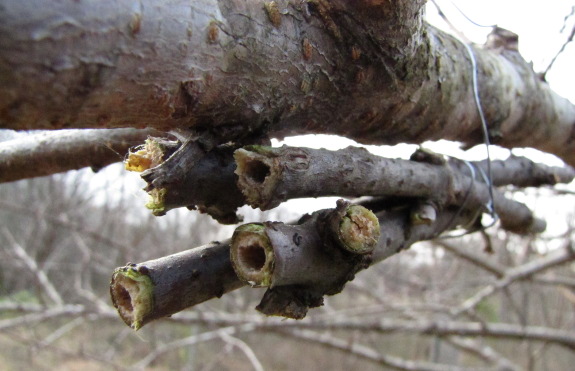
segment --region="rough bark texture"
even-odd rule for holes
[[[78,169],[89,166],[96,171],[112,163],[123,160],[130,147],[140,144],[149,135],[156,132],[152,130],[122,129],[101,129],[99,130],[65,130],[48,133],[42,133],[23,137],[0,143],[0,183],[41,176]]]
[[[3,1],[0,5],[0,118],[2,126],[20,129],[33,128],[153,126],[164,130],[179,127],[213,131],[214,136],[230,140],[258,131],[280,136],[308,133],[329,133],[342,135],[366,143],[420,142],[431,139],[452,139],[471,144],[483,141],[473,92],[470,56],[463,43],[423,23],[423,1],[398,0],[389,2],[336,0],[277,1],[273,8],[260,1],[145,1],[135,4],[107,0],[75,2],[38,0],[22,2]],[[549,90],[511,45],[492,43],[487,49],[472,47],[477,64],[479,92],[493,141],[506,147],[531,146],[553,153],[575,165],[575,107]]]

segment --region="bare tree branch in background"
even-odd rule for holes
[[[148,136],[157,132],[153,130],[123,129],[95,130],[63,130],[29,135],[0,143],[0,183],[14,181],[27,178],[42,176],[89,167],[96,171],[112,163],[122,161],[130,148],[143,142]]]
[[[524,279],[551,267],[571,262],[575,259],[575,255],[571,243],[567,243],[565,247],[556,250],[547,254],[543,257],[537,260],[533,260],[525,264],[515,268],[510,269],[504,273],[503,277],[497,280],[495,283],[485,287],[472,297],[468,299],[458,307],[453,310],[453,315],[458,316],[463,313],[470,311],[483,300],[488,296],[499,290],[503,289],[515,281],[520,279]]]
[[[57,290],[46,275],[38,266],[35,260],[31,258],[17,241],[7,228],[3,227],[2,230],[2,234],[10,241],[12,250],[15,254],[24,264],[28,269],[36,278],[39,284],[52,302],[55,305],[61,306],[65,303]]]

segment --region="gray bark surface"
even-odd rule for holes
[[[482,142],[480,122],[473,94],[471,60],[463,43],[423,22],[423,1],[398,0],[393,2],[302,0],[277,1],[271,11],[262,1],[144,1],[137,3],[106,1],[75,2],[38,0],[22,2],[0,2],[0,125],[14,129],[85,127],[153,127],[165,130],[179,127],[211,132],[225,141],[259,132],[278,137],[310,133],[339,134],[365,143],[380,144],[446,139],[472,144]],[[488,121],[492,141],[506,147],[531,146],[554,154],[575,165],[575,106],[554,94],[510,45],[491,43],[487,48],[471,47],[477,63],[479,95]]]

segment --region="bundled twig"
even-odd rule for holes
[[[186,167],[174,169],[178,181],[159,184],[150,179],[148,189],[153,197],[152,207],[159,215],[176,206],[198,207],[223,221],[232,221],[236,207],[246,202],[262,209],[271,208],[290,198],[339,195],[348,197],[377,196],[363,204],[371,210],[341,201],[334,210],[323,210],[303,218],[295,226],[276,223],[251,224],[238,227],[231,241],[207,246],[139,264],[129,264],[116,270],[112,279],[111,292],[114,303],[125,322],[136,329],[152,320],[166,316],[214,297],[218,297],[245,284],[270,287],[257,309],[267,314],[303,318],[309,308],[322,305],[324,295],[338,293],[357,272],[410,246],[415,242],[434,238],[443,232],[461,226],[472,229],[480,227],[480,217],[492,200],[504,228],[519,233],[541,232],[546,222],[535,218],[527,207],[496,192],[491,200],[483,163],[448,162],[438,155],[419,150],[408,160],[392,160],[373,155],[363,149],[350,147],[339,151],[316,150],[305,148],[250,146],[235,150],[227,146],[216,146]],[[553,168],[534,164],[526,159],[512,157],[492,164],[493,184],[524,186],[570,182],[575,174],[571,168]],[[189,147],[151,137],[143,148],[128,157],[127,168],[148,173],[171,161]],[[214,189],[223,190],[221,199],[213,199]]]
[[[233,223],[239,220],[235,213],[238,207],[247,203],[263,210],[273,208],[288,199],[306,197],[336,196],[353,197],[371,196],[408,197],[429,201],[434,209],[457,205],[473,211],[483,212],[490,201],[489,189],[484,176],[487,166],[485,162],[465,162],[457,160],[446,161],[437,155],[421,151],[416,152],[411,160],[389,159],[374,155],[361,148],[350,147],[339,151],[317,150],[306,148],[255,146],[248,146],[234,151],[233,147],[226,145],[216,147],[183,172],[181,168],[176,181],[158,188],[151,180],[147,189],[151,197],[148,207],[157,215],[162,215],[169,210],[178,207],[198,208],[201,212],[206,212],[222,223]],[[514,185],[520,187],[548,185],[570,182],[575,175],[575,171],[569,167],[550,167],[534,163],[527,159],[513,156],[504,161],[493,161],[492,166],[492,180],[494,186]],[[545,222],[536,218],[523,204],[506,198],[500,192],[494,192],[495,210],[501,219],[502,227],[516,233],[527,233],[540,232],[545,229]],[[128,169],[140,171],[150,169],[143,173],[145,179],[153,168],[171,156],[178,147],[177,143],[151,138],[142,150],[130,154],[127,164]]]
[[[419,151],[412,156],[413,160],[386,159],[369,153],[365,149],[352,147],[337,151],[303,148],[250,146],[236,151],[235,156],[238,166],[236,172],[239,177],[238,184],[250,205],[264,210],[275,207],[285,200],[300,197],[338,196],[355,197],[366,196],[411,197],[429,201],[435,209],[457,205],[472,211],[483,212],[490,201],[488,185],[481,175],[484,164],[465,166],[453,161],[450,165],[437,155]],[[498,185],[515,184],[522,186],[570,182],[575,174],[572,168],[553,168],[537,165],[525,159],[513,157],[506,162],[498,162],[493,171],[494,183]],[[545,222],[535,218],[524,204],[505,198],[500,192],[494,192],[495,210],[501,219],[503,228],[518,233],[542,232],[545,228]]]
[[[433,223],[411,223],[409,208],[394,208],[380,211],[377,215],[380,236],[376,245],[349,262],[342,257],[354,255],[348,251],[333,246],[341,243],[341,236],[333,236],[333,223],[328,223],[329,216],[343,216],[343,223],[335,223],[339,230],[352,232],[342,239],[352,243],[363,241],[350,249],[363,252],[377,234],[373,229],[375,223],[367,209],[350,218],[355,221],[347,225],[348,212],[342,214],[342,209],[348,211],[350,206],[341,202],[339,209],[320,211],[311,216],[302,218],[300,226],[291,226],[280,224],[270,224],[266,227],[242,226],[237,229],[234,240],[237,250],[231,254],[237,261],[235,274],[230,260],[230,242],[215,243],[139,264],[127,264],[114,272],[110,288],[113,303],[123,320],[130,326],[136,329],[153,320],[171,315],[186,308],[222,295],[246,284],[270,286],[277,279],[278,286],[270,288],[259,309],[265,313],[286,315],[302,318],[308,307],[321,305],[323,294],[336,294],[358,270],[385,259],[407,248],[416,242],[433,238],[455,225],[468,223],[475,215],[449,208],[439,213]],[[311,254],[305,248],[313,247],[314,242],[319,249],[311,253],[324,258],[330,252],[335,255],[327,262],[321,262],[322,270],[315,275],[322,279],[316,284],[309,276],[303,276],[304,282],[299,279],[303,269],[313,276],[313,270],[318,268],[316,259],[303,265],[292,264]],[[364,216],[364,227],[361,234],[355,227]],[[274,263],[287,257],[289,261],[282,265]],[[337,238],[331,242],[326,237],[326,233]],[[287,249],[287,255],[274,252]],[[276,267],[284,271],[275,272]]]

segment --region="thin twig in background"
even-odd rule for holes
[[[565,247],[552,252],[539,259],[531,261],[520,266],[509,269],[502,278],[498,279],[495,283],[486,286],[474,295],[466,300],[458,307],[453,309],[451,313],[454,317],[470,311],[483,300],[497,291],[506,287],[517,280],[524,279],[542,271],[550,268],[554,266],[563,264],[575,260],[575,255],[569,243]]]
[[[39,268],[37,263],[15,239],[11,232],[4,226],[2,230],[3,235],[7,238],[10,243],[12,250],[19,259],[23,262],[30,272],[34,274],[39,284],[44,288],[44,292],[52,302],[58,306],[64,306],[64,301],[57,290],[43,270]]]
[[[228,332],[224,331],[220,331],[220,335],[222,339],[227,343],[238,348],[238,349],[244,353],[252,365],[255,371],[265,371],[261,363],[252,349],[247,343],[242,340],[232,336]]]

